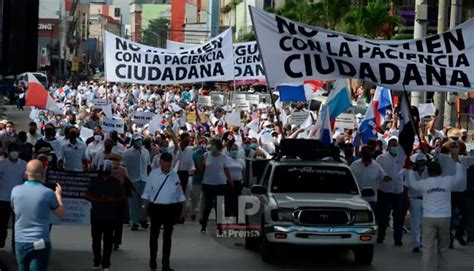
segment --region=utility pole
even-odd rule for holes
[[[438,20],[437,33],[439,34],[443,33],[446,29],[447,19],[446,17],[447,13],[447,4],[448,4],[447,0],[439,0],[438,13]],[[435,109],[436,107],[439,111],[439,115],[437,116],[444,116],[444,102],[446,98],[446,96],[444,92],[439,91],[434,93],[434,101]],[[441,130],[443,125],[443,121],[437,121],[436,125],[436,129]]]
[[[221,13],[220,10],[220,0],[210,0],[211,5],[210,24],[210,30],[211,38],[216,37],[218,34],[219,36],[219,17]]]
[[[414,34],[414,39],[418,39],[426,36],[428,23],[428,0],[416,0],[415,11]],[[423,103],[425,94],[421,92],[417,91],[411,91],[411,104],[418,107],[419,103]]]
[[[455,28],[458,23],[459,25],[461,12],[462,0],[451,0],[451,4],[450,25],[450,29],[451,29]],[[453,103],[449,103],[448,99],[445,99],[444,108],[444,126],[452,126],[453,124],[452,118],[453,114],[453,111],[454,107],[453,108],[454,101]],[[448,96],[450,95],[445,95]]]
[[[59,16],[58,35],[59,44],[58,55],[58,76],[59,78],[62,72],[62,66],[61,68],[62,62],[62,56],[61,58],[62,50],[62,46],[63,48],[62,41],[62,25],[61,27],[62,19],[62,6],[60,1],[59,6],[59,13],[58,11]]]

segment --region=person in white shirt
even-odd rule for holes
[[[75,127],[71,127],[68,134],[69,139],[66,143],[61,146],[61,150],[62,156],[58,163],[59,168],[62,169],[72,171],[83,171],[85,167],[84,166],[87,159],[85,155],[87,146],[81,141],[77,140],[78,134]]]
[[[149,244],[150,248],[150,257],[149,266],[152,270],[156,270],[157,266],[158,241],[161,225],[164,230],[163,235],[162,270],[167,271],[173,270],[170,266],[170,260],[172,237],[173,227],[178,219],[184,220],[186,213],[186,209],[185,198],[178,175],[171,169],[172,161],[172,156],[168,153],[164,153],[160,155],[160,167],[150,172],[142,197],[148,203],[147,212],[150,216],[151,224]]]
[[[361,147],[361,159],[353,162],[350,167],[355,177],[358,184],[360,190],[369,189],[373,189],[375,196],[365,197],[364,198],[371,206],[374,211],[377,200],[377,195],[378,185],[380,181],[390,181],[391,179],[385,172],[382,168],[376,161],[372,159],[373,154],[373,150],[369,145],[365,145]]]
[[[103,152],[104,150],[104,135],[100,132],[95,132],[93,137],[95,137],[93,141],[87,145],[86,152],[86,157],[88,161],[92,162],[97,154]]]
[[[440,153],[437,157],[439,162],[441,165],[444,175],[451,176],[455,176],[455,165],[458,160],[463,166],[464,171],[462,181],[452,188],[451,203],[453,210],[456,210],[460,217],[454,236],[452,233],[454,228],[453,222],[451,225],[451,237],[450,248],[453,248],[454,239],[456,239],[461,246],[466,246],[467,244],[463,237],[467,223],[467,209],[465,202],[464,192],[467,186],[466,178],[467,172],[467,168],[474,164],[474,157],[470,156],[460,155],[460,145],[459,141],[450,140],[448,146],[449,150],[449,154],[444,154]]]
[[[451,212],[451,192],[454,186],[462,181],[464,170],[458,159],[455,167],[456,171],[455,176],[446,176],[442,175],[442,166],[437,162],[431,162],[427,167],[429,178],[417,181],[414,170],[409,172],[408,176],[409,188],[422,192],[423,202],[423,236],[422,241],[424,250],[423,255],[423,271],[443,270],[447,270],[448,266],[447,251],[449,246],[450,238],[449,234],[450,230]],[[437,240],[437,250],[435,250],[436,242]]]
[[[418,253],[420,252],[421,242],[421,226],[423,206],[423,198],[421,192],[413,189],[408,189],[408,196],[410,204],[410,227],[411,231],[413,252]],[[425,179],[429,177],[426,169],[426,165],[428,160],[426,155],[422,153],[415,153],[410,158],[414,165],[413,169],[415,172],[414,176],[418,182],[421,179]],[[409,170],[403,169],[404,185],[409,188],[408,177]]]
[[[124,154],[123,163],[129,174],[130,179],[132,182],[139,195],[143,193],[146,184],[145,182],[151,166],[149,152],[143,147],[142,138],[138,133],[133,136],[132,143],[133,147],[129,148]],[[143,228],[147,228],[148,226],[146,218],[142,216],[143,213],[139,198],[135,196],[129,197],[130,217],[132,226],[131,231],[138,231],[138,223],[140,223]]]
[[[194,162],[192,156],[193,152],[193,148],[190,144],[190,135],[186,132],[180,135],[180,143],[176,146],[177,150],[176,157],[175,159],[177,164],[177,173],[179,177],[184,192],[185,194],[188,182],[189,176],[195,171],[195,167]]]
[[[228,159],[228,167],[231,177],[233,181],[233,193],[231,201],[233,215],[237,217],[238,207],[238,198],[241,194],[243,187],[243,177],[245,174],[245,161],[239,157],[239,152],[238,148],[235,143],[231,148],[229,155],[230,159]]]
[[[388,141],[387,151],[376,158],[376,162],[380,164],[385,173],[392,179],[389,183],[379,179],[378,184],[377,198],[376,211],[378,219],[378,224],[379,230],[377,239],[377,243],[381,244],[384,240],[389,219],[391,212],[393,218],[394,238],[394,242],[397,247],[402,245],[404,219],[403,212],[403,181],[400,174],[403,166],[399,161],[398,156],[398,139],[395,137],[391,137]]]
[[[7,147],[8,159],[0,161],[0,248],[4,248],[7,236],[8,223],[11,216],[13,221],[15,221],[15,219],[11,205],[11,192],[15,186],[23,184],[23,180],[26,168],[26,162],[20,159],[19,158],[20,145],[13,143]],[[12,232],[12,244],[14,249],[14,229]]]
[[[39,132],[38,134],[37,123],[35,122],[30,122],[29,125],[29,130],[27,136],[27,142],[33,145],[33,147],[40,138],[41,138],[41,134]]]

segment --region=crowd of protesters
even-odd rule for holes
[[[36,166],[39,159],[44,170],[53,169],[72,171],[99,171],[99,178],[91,184],[85,198],[92,202],[91,218],[94,259],[93,267],[109,269],[112,250],[120,248],[123,224],[129,224],[132,231],[148,228],[150,221],[150,268],[156,269],[157,240],[162,226],[164,239],[162,263],[164,270],[171,270],[170,263],[171,236],[174,223],[183,223],[186,216],[201,223],[201,233],[206,235],[210,213],[218,196],[224,195],[235,203],[242,190],[246,158],[265,159],[276,153],[282,138],[314,138],[318,111],[309,111],[308,103],[282,103],[262,96],[259,102],[240,112],[241,126],[227,124],[226,114],[239,110],[230,99],[221,105],[200,105],[197,96],[213,93],[201,87],[189,86],[156,86],[99,82],[82,82],[76,85],[68,83],[48,89],[63,112],[57,113],[34,109],[30,115],[31,121],[27,131],[19,131],[11,121],[0,122],[0,179],[0,248],[5,246],[9,217],[18,213],[14,187],[23,184],[25,170],[33,179],[28,185],[45,176]],[[361,189],[374,189],[374,196],[366,198],[374,210],[379,228],[377,243],[384,243],[387,230],[392,220],[394,244],[401,247],[408,211],[413,253],[426,249],[424,256],[427,263],[434,264],[434,238],[438,238],[439,266],[445,266],[444,253],[447,247],[464,246],[474,241],[474,184],[473,167],[474,161],[468,153],[467,144],[470,140],[466,130],[452,127],[436,130],[437,116],[433,115],[430,120],[418,120],[419,136],[409,157],[405,163],[399,161],[399,116],[396,109],[391,107],[377,136],[364,144],[355,138],[358,129],[334,129],[333,134],[334,143],[332,147],[335,159],[349,165]],[[444,197],[432,199],[436,187],[416,183],[442,176],[458,176],[447,180],[451,185],[443,188]],[[134,123],[133,116],[136,112],[152,112],[159,116],[159,125]],[[125,130],[104,132],[103,120],[110,117],[123,118]],[[308,111],[308,120],[297,126],[291,122],[292,112]],[[50,193],[39,191],[51,199],[48,209],[57,210],[62,203]],[[112,111],[106,112],[94,102],[100,99],[106,100]],[[354,93],[359,101],[371,93],[359,88]],[[23,236],[11,239],[22,249]],[[15,227],[25,228],[24,221],[17,220]],[[18,262],[24,254],[17,251]],[[31,172],[26,166],[33,161]],[[44,238],[49,248],[49,236]]]

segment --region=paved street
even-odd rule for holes
[[[403,247],[395,247],[391,238],[387,239],[385,245],[377,245],[373,265],[368,267],[359,266],[354,263],[352,253],[335,251],[324,248],[316,250],[304,249],[292,249],[285,259],[276,264],[272,265],[262,262],[258,253],[245,250],[241,239],[228,239],[216,238],[215,231],[205,235],[199,234],[199,225],[195,222],[188,222],[184,225],[179,225],[175,227],[172,255],[172,266],[177,270],[342,270],[368,270],[399,271],[420,270],[421,254],[412,254],[410,243],[410,235],[405,235]],[[52,233],[53,248],[52,252],[50,270],[55,271],[69,271],[90,270],[92,265],[92,258],[90,228],[86,226],[54,226]],[[148,270],[148,241],[149,231],[130,232],[130,228],[124,228],[123,244],[120,250],[113,253],[112,260],[112,270]],[[455,242],[456,249],[449,251],[450,255],[451,270],[474,270],[474,245],[462,248]],[[17,123],[17,129],[21,130],[27,127],[29,111],[18,112],[14,107],[6,106],[0,113],[4,114]],[[16,265],[10,246],[0,251],[0,261],[7,265],[7,270],[16,270]],[[387,236],[392,236],[390,231]]]
[[[274,265],[264,264],[257,253],[245,250],[242,245],[236,244],[243,241],[235,239],[219,239],[211,236],[216,234],[214,233],[203,235],[199,233],[199,225],[193,221],[183,225],[176,226],[174,234],[172,257],[172,266],[177,270],[342,270],[381,270],[385,271],[398,270],[420,270],[421,254],[412,254],[409,245],[409,236],[404,237],[404,247],[395,247],[390,239],[383,245],[377,245],[373,264],[369,267],[357,266],[353,261],[352,253],[321,250],[292,250],[285,259]],[[92,257],[90,231],[90,227],[70,226],[54,226],[52,234],[53,249],[51,260],[50,270],[55,271],[71,270],[69,271],[90,270],[92,265]],[[129,227],[124,229],[124,243],[120,250],[113,253],[112,260],[112,270],[148,270],[148,231],[131,232]],[[450,250],[450,256],[451,270],[474,270],[474,245],[463,248],[457,246],[455,250]],[[11,270],[15,270],[15,263],[9,247],[0,252],[0,259],[8,264]]]

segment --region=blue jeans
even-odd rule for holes
[[[143,193],[146,184],[145,182],[140,180],[140,181],[133,182],[133,184],[137,190],[138,194],[133,194],[129,199],[130,217],[130,221],[132,225],[134,224],[138,224],[141,219],[142,215],[141,200],[141,196]]]
[[[15,242],[16,246],[15,248],[18,265],[18,271],[46,271],[48,268],[49,259],[51,250],[51,242],[45,242],[45,248],[40,250],[34,250],[34,246],[33,243],[23,243]]]
[[[410,198],[410,226],[412,234],[412,245],[415,249],[415,247],[420,247],[421,245],[421,241],[422,215],[423,207],[422,203],[423,201],[422,199]]]

